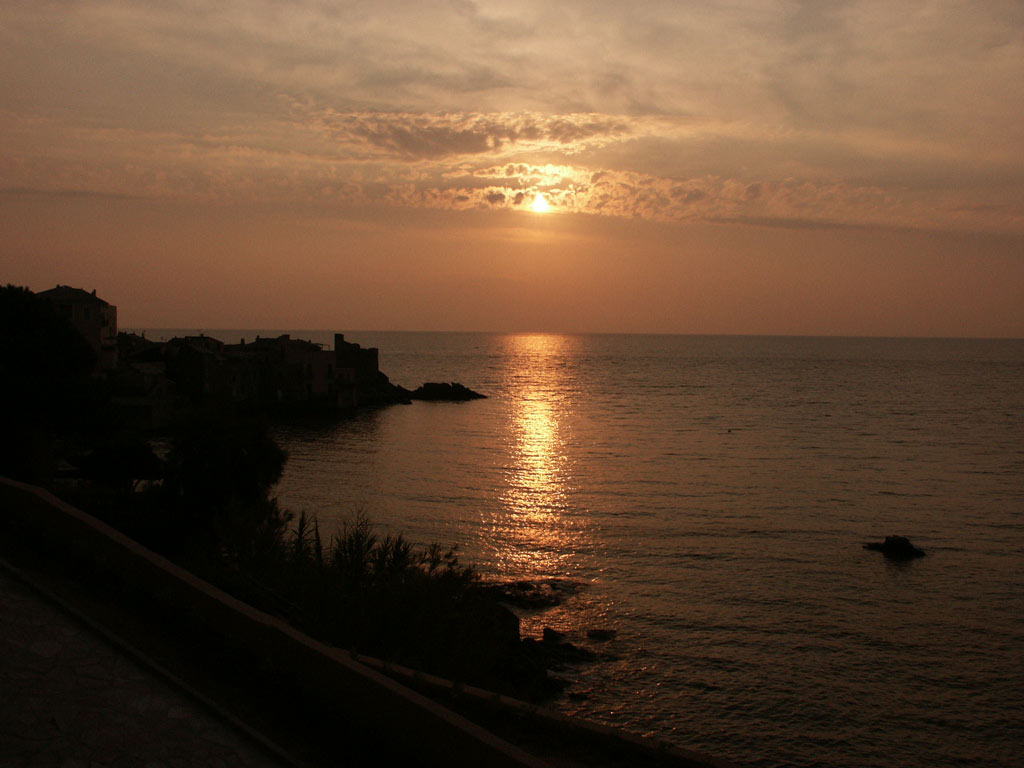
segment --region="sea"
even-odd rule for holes
[[[458,548],[460,559],[489,579],[545,583],[567,598],[555,608],[521,613],[523,635],[539,637],[547,626],[597,653],[599,660],[560,671],[570,686],[551,708],[749,766],[1024,766],[1024,340],[349,332],[346,339],[380,349],[380,369],[408,389],[428,381],[457,381],[488,396],[462,403],[418,402],[366,412],[332,424],[280,426],[276,436],[290,456],[275,495],[286,509],[316,514],[325,537],[364,513],[379,531]],[[901,534],[928,553],[921,559],[896,563],[861,545]],[[278,330],[206,331],[229,343]],[[331,332],[291,331],[292,337],[333,344]]]

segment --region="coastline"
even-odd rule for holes
[[[369,737],[364,754],[378,754],[382,743],[412,746],[411,756],[428,764],[472,764],[484,759],[490,765],[539,766],[571,759],[576,765],[676,765],[688,768],[729,768],[726,762],[544,711],[540,708],[473,688],[333,649],[308,638],[283,623],[235,600],[41,489],[0,478],[0,494],[4,511],[0,525],[10,536],[5,550],[13,549],[24,558],[30,550],[42,553],[33,567],[37,572],[58,563],[78,574],[78,599],[96,609],[98,596],[82,597],[91,585],[105,592],[107,620],[126,606],[135,608],[118,619],[144,634],[153,632],[144,626],[159,616],[159,625],[191,638],[194,654],[214,653],[241,666],[241,675],[269,679],[301,696],[303,714],[310,717],[318,701],[321,717],[329,711],[334,721],[341,708],[357,731]],[[475,718],[507,735],[528,736],[529,752],[472,723]],[[393,681],[394,677],[450,703],[454,711]],[[50,570],[50,584],[61,583],[60,575]],[[201,636],[209,646],[204,650],[193,645]]]

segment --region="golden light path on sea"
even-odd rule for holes
[[[504,475],[504,486],[500,494],[501,512],[492,525],[495,543],[501,542],[499,554],[503,572],[511,574],[545,576],[563,575],[572,569],[584,533],[581,520],[572,506],[570,497],[573,461],[569,446],[568,399],[564,395],[568,384],[566,371],[558,362],[564,359],[563,348],[570,338],[552,333],[509,337],[509,343],[515,345],[514,354],[522,366],[512,379],[508,428],[508,463]]]

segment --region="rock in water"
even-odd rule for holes
[[[537,610],[559,605],[583,587],[583,583],[560,579],[542,579],[533,581],[492,582],[481,585],[480,589],[494,599],[522,609]]]
[[[559,643],[566,638],[565,634],[546,626],[543,629],[542,638],[544,643]]]
[[[462,401],[486,398],[483,394],[478,393],[459,383],[455,382],[448,383],[428,382],[419,387],[410,394],[411,399],[435,401]]]
[[[896,560],[907,560],[925,556],[925,552],[911,543],[907,537],[898,535],[890,535],[885,538],[884,542],[874,542],[866,543],[862,546],[866,549],[882,552],[885,557]]]

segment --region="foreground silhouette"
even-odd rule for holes
[[[99,372],[90,344],[46,299],[10,285],[0,295],[4,356],[11,368],[2,381],[7,402],[18,404],[1,442],[0,473],[50,489],[153,550],[251,604],[287,620],[325,642],[531,700],[547,698],[562,688],[546,674],[549,665],[564,658],[565,650],[546,644],[547,655],[520,639],[518,618],[483,589],[474,570],[460,564],[455,552],[436,545],[417,547],[400,536],[376,536],[368,520],[358,517],[326,542],[321,540],[317,522],[301,514],[297,521],[271,496],[287,457],[270,436],[266,401],[260,396],[236,400],[230,388],[221,391],[219,373],[232,368],[251,373],[252,392],[262,393],[278,369],[262,362],[265,350],[298,350],[333,376],[332,361],[352,366],[353,391],[369,405],[402,400],[406,391],[389,384],[376,367],[376,350],[364,350],[337,337],[337,357],[286,337],[252,343],[220,360],[224,345],[202,336],[163,347],[137,337],[127,338],[119,369]],[[158,421],[124,395],[132,359],[142,373],[169,359],[176,389],[160,390],[174,402]],[[423,386],[418,394],[429,399],[467,399],[481,396],[457,383]],[[327,388],[333,403],[348,390]]]

